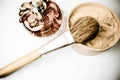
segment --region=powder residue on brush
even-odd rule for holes
[[[72,26],[77,20],[78,19],[80,18],[78,17],[90,16],[95,18],[99,23],[100,24],[99,31],[96,37],[93,39],[89,41],[84,45],[86,45],[93,48],[104,49],[108,48],[112,46],[119,40],[120,36],[120,24],[119,20],[115,14],[110,10],[104,6],[97,3],[86,3],[88,4],[83,4],[78,6],[78,7],[74,9],[69,18],[69,26]]]
[[[70,31],[75,41],[75,43],[80,43],[84,44],[90,40],[94,39],[96,36],[99,30],[99,24],[97,20],[91,17],[87,16],[85,17],[81,17],[71,26],[70,27]]]

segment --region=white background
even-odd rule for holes
[[[120,80],[120,43],[119,41],[116,45],[109,50],[105,52],[98,55],[92,56],[84,55],[83,53],[79,53],[72,48],[71,46],[58,50],[47,55],[28,65],[14,73],[2,79],[5,80]],[[66,26],[66,20],[71,10],[78,4],[83,3],[81,2],[93,1],[101,3],[109,7],[110,8],[120,17],[120,0],[54,0],[61,8],[64,12],[64,17],[63,24],[60,29],[57,33],[51,36],[46,38],[42,38],[36,37],[27,32],[24,28],[22,24],[19,23],[19,18],[18,14],[20,5],[25,1],[30,1],[28,0],[0,0],[0,67],[2,67],[7,64],[24,55],[38,48],[42,45],[56,36],[57,36],[63,32]]]

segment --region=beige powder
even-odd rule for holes
[[[85,45],[86,45],[93,48],[102,49],[110,48],[112,46],[119,40],[120,36],[120,24],[119,20],[115,14],[110,10],[104,6],[100,4],[96,3],[85,3],[83,4],[78,6],[74,9],[70,15],[69,20],[68,19],[69,26],[72,26],[77,20],[78,19],[81,17],[90,16],[96,19],[96,21],[97,19],[100,25],[99,30],[99,31],[96,37],[92,40],[88,41]]]

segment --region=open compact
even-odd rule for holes
[[[53,34],[58,31],[61,25],[62,21],[62,14],[60,9],[58,5],[54,2],[50,0],[33,0],[29,2],[25,2],[21,5],[19,13],[20,18],[19,22],[20,20],[20,23],[23,23],[24,27],[31,33],[37,36],[42,37],[46,37]]]
[[[99,25],[99,30],[95,38],[89,41],[83,45],[79,44],[76,44],[72,47],[75,47],[73,48],[80,52],[91,55],[96,54],[98,54],[102,52],[107,50],[116,44],[120,38],[120,22],[118,16],[111,10],[105,6],[101,4],[93,2],[85,2],[87,3],[83,3],[75,7],[71,12],[68,18],[68,26],[70,26],[75,23],[75,22],[79,17],[90,16],[94,18],[98,21],[100,26]]]

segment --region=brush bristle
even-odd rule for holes
[[[88,17],[81,17],[71,26],[70,27],[70,31],[76,43],[80,43],[84,44],[94,38],[95,38],[97,33],[98,33],[99,29],[99,24],[97,20],[91,17],[87,16]]]

